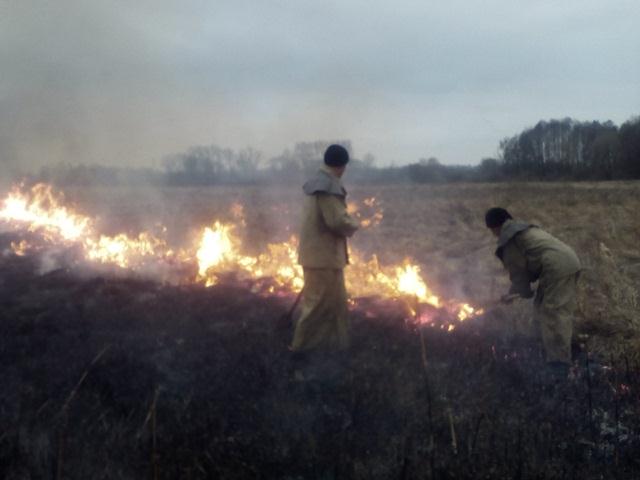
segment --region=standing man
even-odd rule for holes
[[[486,225],[498,239],[496,255],[502,262],[510,277],[511,287],[507,295],[503,297],[503,302],[508,303],[517,296],[528,298],[535,296],[529,284],[538,281],[534,302],[535,316],[539,326],[547,362],[554,375],[559,378],[566,378],[571,360],[571,341],[573,329],[573,318],[577,307],[576,292],[576,285],[581,266],[579,259],[572,248],[535,225],[514,221],[508,210],[497,207],[487,210],[485,217]]]
[[[304,195],[303,215],[299,249],[299,263],[303,266],[304,278],[303,300],[301,315],[296,325],[291,350],[296,353],[302,354],[311,351],[341,351],[346,349],[349,344],[348,307],[343,269],[348,263],[347,238],[352,236],[358,228],[358,222],[346,212],[346,191],[342,184],[341,179],[350,157],[346,149],[339,145],[329,145],[324,154],[324,166],[310,179],[303,186]]]

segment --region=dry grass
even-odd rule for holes
[[[499,262],[493,255],[494,240],[484,226],[483,215],[487,208],[498,205],[507,208],[517,218],[539,225],[574,248],[584,264],[581,286],[578,330],[590,336],[593,350],[618,353],[629,348],[640,352],[640,343],[636,337],[640,324],[637,312],[640,274],[640,182],[599,182],[595,183],[533,183],[350,187],[350,201],[359,201],[374,195],[384,208],[384,220],[379,226],[359,232],[352,242],[352,247],[367,254],[377,254],[382,264],[397,263],[408,257],[420,264],[425,278],[438,293],[483,305],[496,298],[508,288],[508,279]],[[170,239],[178,244],[192,241],[199,227],[217,219],[232,220],[231,205],[243,204],[247,227],[245,231],[247,249],[259,252],[266,243],[285,239],[297,230],[301,192],[297,185],[286,187],[257,187],[173,188],[115,192],[111,190],[72,190],[67,196],[107,220],[104,228],[115,230],[148,228],[159,221],[167,225]],[[530,304],[519,301],[506,312],[515,328],[525,331],[530,328]]]
[[[531,307],[527,301],[504,308],[446,334],[438,329],[413,329],[396,303],[368,300],[376,309],[373,318],[362,309],[352,312],[354,344],[349,354],[348,375],[300,383],[293,380],[287,347],[292,334],[278,322],[292,300],[259,296],[232,277],[214,287],[160,285],[154,282],[115,276],[85,276],[63,269],[40,275],[35,257],[4,256],[0,265],[0,315],[4,332],[0,337],[0,377],[5,387],[0,392],[0,478],[75,478],[497,478],[637,478],[639,374],[637,335],[638,221],[634,215],[640,184],[527,184],[352,188],[354,200],[377,195],[385,208],[385,221],[377,228],[360,232],[353,247],[379,256],[382,262],[397,262],[407,255],[422,265],[425,276],[440,293],[481,304],[507,289],[506,275],[493,255],[493,240],[482,224],[484,209],[499,203],[523,219],[538,223],[576,248],[585,265],[580,330],[590,332],[589,348],[623,356],[597,368],[583,359],[575,364],[568,384],[555,387],[545,371],[539,343],[528,337]],[[282,190],[262,188],[173,189],[129,192],[75,190],[68,193],[86,210],[101,215],[105,229],[136,231],[162,221],[176,243],[187,242],[197,228],[217,218],[232,220],[231,204],[245,204],[248,246],[260,251],[267,242],[286,238],[296,227],[300,194],[298,186]],[[332,365],[321,358],[315,367]]]

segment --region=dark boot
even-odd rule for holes
[[[305,352],[296,351],[292,351],[290,358],[290,379],[296,382],[301,382],[305,380],[304,375],[304,371],[308,363],[308,354]]]

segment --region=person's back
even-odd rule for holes
[[[346,192],[340,180],[349,159],[347,150],[338,145],[331,145],[325,153],[324,166],[303,186],[304,200],[299,249],[299,262],[303,268],[304,281],[302,311],[297,322],[290,350],[298,354],[322,350],[328,351],[345,350],[349,344],[347,295],[343,269],[348,262],[346,241],[358,228],[358,222],[348,214],[346,207]]]
[[[576,284],[581,267],[580,261],[572,248],[539,227],[514,220],[506,209],[495,207],[488,210],[485,216],[486,225],[498,239],[496,255],[509,273],[511,284],[508,294],[503,297],[508,302],[515,294],[525,298],[535,296],[530,284],[538,281],[534,302],[535,310],[548,364],[559,372],[561,377],[566,377],[568,366],[571,362],[571,340],[573,328],[573,317],[577,308],[576,293]]]
[[[320,268],[341,269],[345,267],[347,262],[346,236],[350,236],[355,230],[349,222],[345,222],[343,217],[346,210],[346,192],[339,179],[326,169],[322,168],[310,179],[303,186],[304,195],[298,259],[301,266],[309,268]]]
[[[577,273],[582,268],[579,260],[573,249],[563,242],[539,227],[531,225],[528,228],[515,234],[511,241],[515,242],[518,248],[524,255],[527,261],[527,270],[537,278],[543,276],[549,279],[560,278]]]

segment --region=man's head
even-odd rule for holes
[[[324,164],[328,167],[339,177],[345,172],[346,165],[349,161],[349,155],[347,150],[343,147],[336,144],[331,144],[326,150],[324,154]]]
[[[493,207],[486,212],[485,217],[485,221],[486,225],[493,233],[496,237],[499,236],[502,225],[508,220],[513,218],[506,209],[499,207]]]

